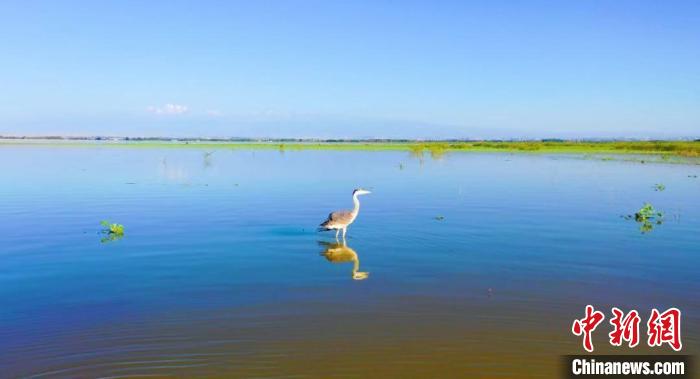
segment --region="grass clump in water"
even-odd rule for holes
[[[662,225],[664,216],[663,212],[656,210],[650,203],[646,203],[633,215],[624,216],[627,219],[632,219],[641,224],[639,228],[642,234],[648,233],[654,229],[654,225]]]
[[[660,192],[660,191],[664,191],[666,188],[666,186],[664,184],[658,183],[654,185],[654,187],[655,191]]]
[[[639,211],[635,213],[635,221],[642,221],[652,219],[659,217],[659,218],[663,217],[663,213],[658,211],[649,203],[645,203],[643,207]]]
[[[122,224],[112,223],[108,221],[104,220],[99,223],[103,226],[102,233],[107,235],[101,239],[102,244],[103,243],[109,242],[120,239],[124,236],[124,227]]]

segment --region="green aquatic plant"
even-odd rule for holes
[[[654,186],[655,191],[664,191],[666,187],[664,184],[658,183],[654,185]]]
[[[648,233],[652,231],[654,226],[653,225],[652,223],[645,221],[640,225],[639,229],[642,234],[644,234]]]
[[[120,238],[123,238],[123,235],[119,235],[110,233],[110,234],[105,235],[100,241],[102,243],[107,243],[122,239]]]
[[[100,223],[103,228],[101,232],[105,236],[99,241],[102,243],[106,243],[118,240],[124,237],[124,226],[120,224],[112,223],[108,221],[104,220]]]
[[[104,228],[102,232],[106,234],[109,234],[119,236],[123,236],[124,234],[124,226],[121,224],[114,223],[110,223],[109,221],[104,220],[100,222],[102,223],[101,224]]]
[[[643,207],[638,210],[635,214],[635,220],[638,221],[650,220],[654,219],[658,219],[663,217],[663,213],[658,211],[649,203],[645,203]]]
[[[657,210],[649,203],[645,203],[639,210],[632,215],[628,215],[623,218],[628,219],[633,219],[640,224],[639,229],[643,235],[653,230],[654,225],[659,225],[663,224],[664,216],[663,212]]]

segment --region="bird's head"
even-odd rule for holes
[[[361,195],[370,194],[371,192],[367,190],[360,188],[353,190],[353,196],[357,195]]]

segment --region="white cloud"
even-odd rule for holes
[[[152,113],[161,115],[177,115],[187,113],[189,110],[188,106],[184,105],[174,104],[168,103],[161,107],[157,106],[150,106],[146,109]]]

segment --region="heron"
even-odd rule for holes
[[[319,242],[320,245],[325,247],[325,250],[320,254],[323,256],[331,263],[340,263],[353,262],[353,268],[351,274],[352,280],[363,280],[368,278],[370,272],[365,272],[359,271],[360,264],[358,254],[351,248],[344,243],[335,243]]]
[[[338,233],[342,230],[343,239],[345,239],[348,226],[354,222],[360,210],[360,204],[358,196],[372,193],[370,191],[359,188],[353,191],[353,198],[354,208],[351,210],[345,210],[332,212],[324,222],[319,225],[318,231],[336,230],[336,241],[338,238]]]

